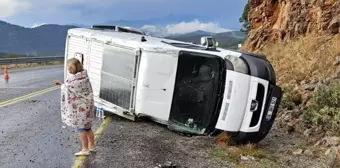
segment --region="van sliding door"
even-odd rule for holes
[[[139,60],[134,48],[131,48],[122,46],[118,46],[106,45],[104,48],[103,57],[103,61],[101,73],[101,82],[100,93],[99,97],[104,100],[120,107],[126,110],[131,111],[134,107],[135,83],[137,67]]]

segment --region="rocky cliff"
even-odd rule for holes
[[[340,0],[249,0],[250,12],[249,10],[248,19],[251,29],[248,35],[248,39],[244,46],[248,50],[255,50],[263,47],[268,41],[280,41],[290,39],[310,33],[325,34],[335,34],[340,33]]]
[[[273,66],[276,72],[277,82],[284,90],[276,123],[278,130],[284,131],[287,135],[281,136],[294,139],[294,133],[301,135],[309,143],[302,149],[298,149],[292,153],[294,157],[298,157],[298,155],[313,156],[305,161],[301,161],[296,165],[286,165],[282,167],[306,167],[301,165],[304,163],[310,167],[340,167],[340,102],[339,104],[340,96],[339,92],[340,88],[340,0],[249,0],[249,8],[246,6],[245,14],[248,14],[248,22],[250,25],[250,29],[247,40],[244,45],[243,49],[251,52],[260,53],[266,56]],[[309,162],[317,158],[325,158],[316,162],[323,164],[324,166],[317,165]],[[247,17],[242,16],[242,21]],[[318,149],[323,152],[317,153]]]

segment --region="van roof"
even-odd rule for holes
[[[181,50],[194,52],[198,52],[220,56],[232,55],[237,57],[241,56],[241,53],[233,51],[220,48],[217,48],[217,51],[206,50],[203,46],[186,42],[157,37],[143,35],[132,33],[128,33],[109,30],[102,29],[104,30],[86,28],[74,28],[68,30],[68,35],[70,35],[94,39],[105,42],[110,42],[135,48],[142,48],[147,51],[173,52],[177,52]],[[146,42],[142,42],[142,38],[145,38]]]

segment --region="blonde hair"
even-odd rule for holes
[[[81,72],[83,71],[83,67],[79,60],[75,58],[72,58],[68,60],[67,63],[68,67],[68,71],[72,74],[77,74],[75,73]]]

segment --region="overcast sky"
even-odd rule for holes
[[[0,0],[0,19],[12,23],[28,27],[45,23],[66,24],[74,23],[91,25],[95,23],[101,23],[110,20],[142,20],[152,18],[160,18],[172,14],[185,17],[186,16],[193,16],[198,20],[192,20],[189,24],[188,22],[182,23],[181,27],[185,28],[187,24],[198,27],[210,26],[214,26],[215,29],[231,29],[238,30],[240,26],[238,19],[241,15],[245,4],[247,0]],[[178,26],[176,25],[168,25],[171,26]]]

